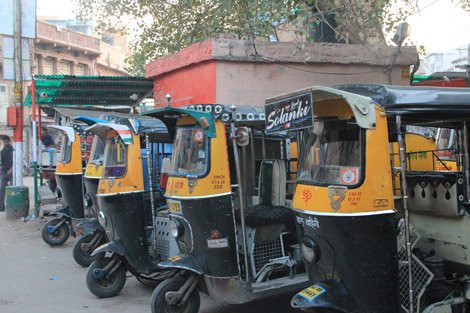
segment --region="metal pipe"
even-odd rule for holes
[[[160,147],[160,143],[156,143],[158,144],[154,144],[153,147],[156,147],[156,178],[156,183],[158,182],[159,184],[160,180]],[[162,156],[163,158],[163,155]]]
[[[250,131],[250,135],[251,139],[250,141],[251,153],[251,172],[252,178],[254,182],[253,184],[255,188],[260,186],[257,186],[256,177],[256,170],[255,172],[256,166],[255,154],[254,145],[254,136],[252,131]]]
[[[37,164],[37,156],[38,150],[37,139],[37,135],[36,112],[36,95],[35,80],[33,75],[31,86],[32,102],[32,125],[33,147],[33,157],[34,179],[34,212],[37,217],[39,210],[38,195],[38,182],[37,175],[38,171]]]
[[[463,132],[462,136],[463,142],[463,150],[464,148],[463,155],[463,166],[466,184],[466,193],[467,201],[470,201],[470,172],[469,151],[469,136],[468,132],[467,121],[463,121]]]
[[[459,298],[455,298],[446,300],[440,302],[434,303],[427,307],[426,308],[422,313],[432,313],[435,308],[440,307],[446,305],[451,305],[462,304],[466,302],[466,299],[463,297],[457,297]]]
[[[409,276],[408,282],[409,286],[409,298],[410,302],[409,307],[409,313],[414,313],[414,295],[413,286],[412,263],[412,253],[411,248],[410,229],[409,220],[408,201],[406,177],[407,160],[406,155],[406,149],[404,139],[404,133],[402,129],[401,115],[396,115],[396,126],[398,134],[398,138],[399,154],[400,165],[402,201],[404,212],[405,230],[407,261]]]
[[[244,186],[242,182],[241,175],[240,163],[236,138],[234,121],[236,120],[235,115],[236,108],[233,104],[231,107],[232,112],[231,129],[231,137],[233,146],[234,158],[236,170],[237,179],[239,187],[240,205],[240,215],[242,230],[243,249],[244,255],[244,260],[246,272],[246,283],[249,284],[250,282],[250,275],[248,258],[247,239],[246,233],[245,212],[245,204]]]
[[[152,255],[155,256],[156,254],[156,237],[155,220],[156,216],[153,189],[153,181],[152,176],[153,168],[152,170],[153,164],[153,155],[151,155],[150,146],[151,144],[149,138],[148,133],[145,134],[146,141],[147,164],[148,172],[148,176],[150,193],[150,197],[152,217],[152,224],[151,222],[152,228]]]
[[[264,160],[266,159],[266,155],[265,140],[265,132],[262,132],[262,159]]]

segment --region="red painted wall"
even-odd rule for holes
[[[154,80],[154,92],[155,108],[166,106],[166,94],[171,94],[171,105],[174,107],[179,107],[184,105],[204,103],[216,103],[216,61],[212,60],[185,67],[158,77]]]

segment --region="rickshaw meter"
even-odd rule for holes
[[[309,262],[316,262],[319,260],[320,256],[320,251],[318,246],[314,240],[308,237],[305,237],[302,242],[301,247],[302,254],[306,261]]]
[[[171,235],[175,238],[181,237],[183,235],[184,231],[184,227],[182,223],[178,220],[176,219],[172,219],[170,222],[170,231]]]

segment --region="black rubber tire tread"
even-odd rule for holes
[[[41,233],[43,239],[48,245],[53,246],[58,246],[63,244],[66,242],[70,235],[70,229],[68,224],[67,223],[63,223],[55,232],[51,234],[48,229],[50,225],[54,226],[59,223],[62,219],[53,219],[46,222],[43,226]]]
[[[90,243],[93,239],[95,236],[95,234],[87,234],[80,237],[80,238],[75,241],[72,252],[73,258],[77,264],[83,267],[89,267],[93,261],[94,261],[100,257],[100,253],[94,256],[90,256],[93,251],[89,251],[91,252],[89,253],[82,250],[81,245],[83,243]],[[98,246],[106,242],[102,238],[101,241],[98,245]]]
[[[105,257],[96,259],[89,267],[86,276],[86,283],[88,288],[91,293],[100,298],[107,298],[116,296],[123,288],[125,284],[126,280],[126,271],[123,265],[121,264],[111,277],[112,281],[110,286],[104,286],[101,284],[106,282],[104,278],[97,280],[93,275],[93,271],[98,268],[104,268],[111,260],[111,258],[103,258]]]
[[[200,298],[199,293],[197,289],[193,290],[186,303],[183,307],[180,308],[176,306],[169,306],[165,299],[165,294],[170,291],[176,291],[180,289],[186,281],[186,279],[179,277],[173,277],[163,281],[154,291],[151,298],[151,313],[198,313],[200,305]]]

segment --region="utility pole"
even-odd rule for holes
[[[14,0],[14,56],[15,78],[14,106],[16,107],[16,126],[14,132],[14,156],[13,182],[14,186],[22,186],[23,184],[22,166],[23,158],[23,82],[22,59],[22,45],[21,14],[22,16],[21,0]]]

